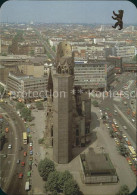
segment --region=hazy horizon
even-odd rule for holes
[[[3,4],[0,10],[0,18],[1,18],[0,22],[11,23],[29,23],[32,21],[35,23],[61,24],[112,24],[116,22],[110,17],[113,15],[113,9],[117,14],[119,9],[123,9],[124,10],[124,14],[123,19],[125,25],[128,24],[137,24],[137,10],[135,6],[131,2],[127,1],[96,1],[98,2],[92,1],[38,1],[21,1],[17,0],[19,1],[8,1]]]

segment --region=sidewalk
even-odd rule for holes
[[[31,122],[35,124],[36,125],[31,127],[32,131],[33,149],[33,156],[32,173],[32,194],[35,195],[40,195],[45,194],[44,187],[45,182],[42,179],[39,174],[38,169],[38,164],[40,161],[40,160],[45,158],[45,151],[44,146],[41,146],[38,142],[39,139],[43,137],[45,129],[45,111],[43,110],[38,110],[38,112],[35,110],[32,111],[32,116],[36,117],[35,118],[33,122]]]

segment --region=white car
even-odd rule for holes
[[[132,119],[132,122],[135,122],[135,119]]]
[[[117,113],[117,110],[114,110],[115,113]]]
[[[127,127],[125,126],[122,127],[126,130],[127,130]]]
[[[126,138],[126,135],[124,134],[121,135],[125,138]]]
[[[32,146],[34,144],[31,143],[28,145]]]
[[[8,146],[8,149],[11,149],[12,147],[12,145],[10,143]]]

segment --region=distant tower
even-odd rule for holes
[[[73,79],[74,69],[74,58],[72,54],[72,49],[70,45],[66,42],[60,42],[57,49],[56,64],[56,73],[53,77],[53,155],[54,159],[57,163],[64,164],[69,162],[72,158],[72,93],[73,85],[74,77]],[[56,93],[58,93],[58,97],[55,97]]]

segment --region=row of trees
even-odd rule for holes
[[[98,106],[98,101],[95,100],[91,103],[95,106],[93,107],[98,107],[99,105]]]
[[[41,101],[37,101],[39,102],[36,102],[36,106],[38,110],[43,110],[44,108],[43,103]]]
[[[23,35],[23,31],[18,30],[12,41],[12,45],[9,46],[9,53],[16,54],[18,54],[18,42],[20,42],[24,41]]]
[[[31,110],[25,106],[25,104],[21,102],[18,102],[16,105],[16,109],[20,111],[21,116],[23,117],[25,121],[30,121],[28,122],[32,121]]]
[[[54,162],[46,158],[43,160],[41,160],[38,166],[38,169],[40,176],[44,179],[42,180],[46,181],[45,188],[47,192],[52,192],[52,195],[58,195],[58,193],[63,192],[64,194],[65,195],[79,195],[80,193],[79,188],[76,182],[73,178],[69,171],[66,171],[62,172],[56,171]]]
[[[115,194],[118,195],[129,195],[129,189],[127,185],[122,185],[120,188],[119,192]]]

